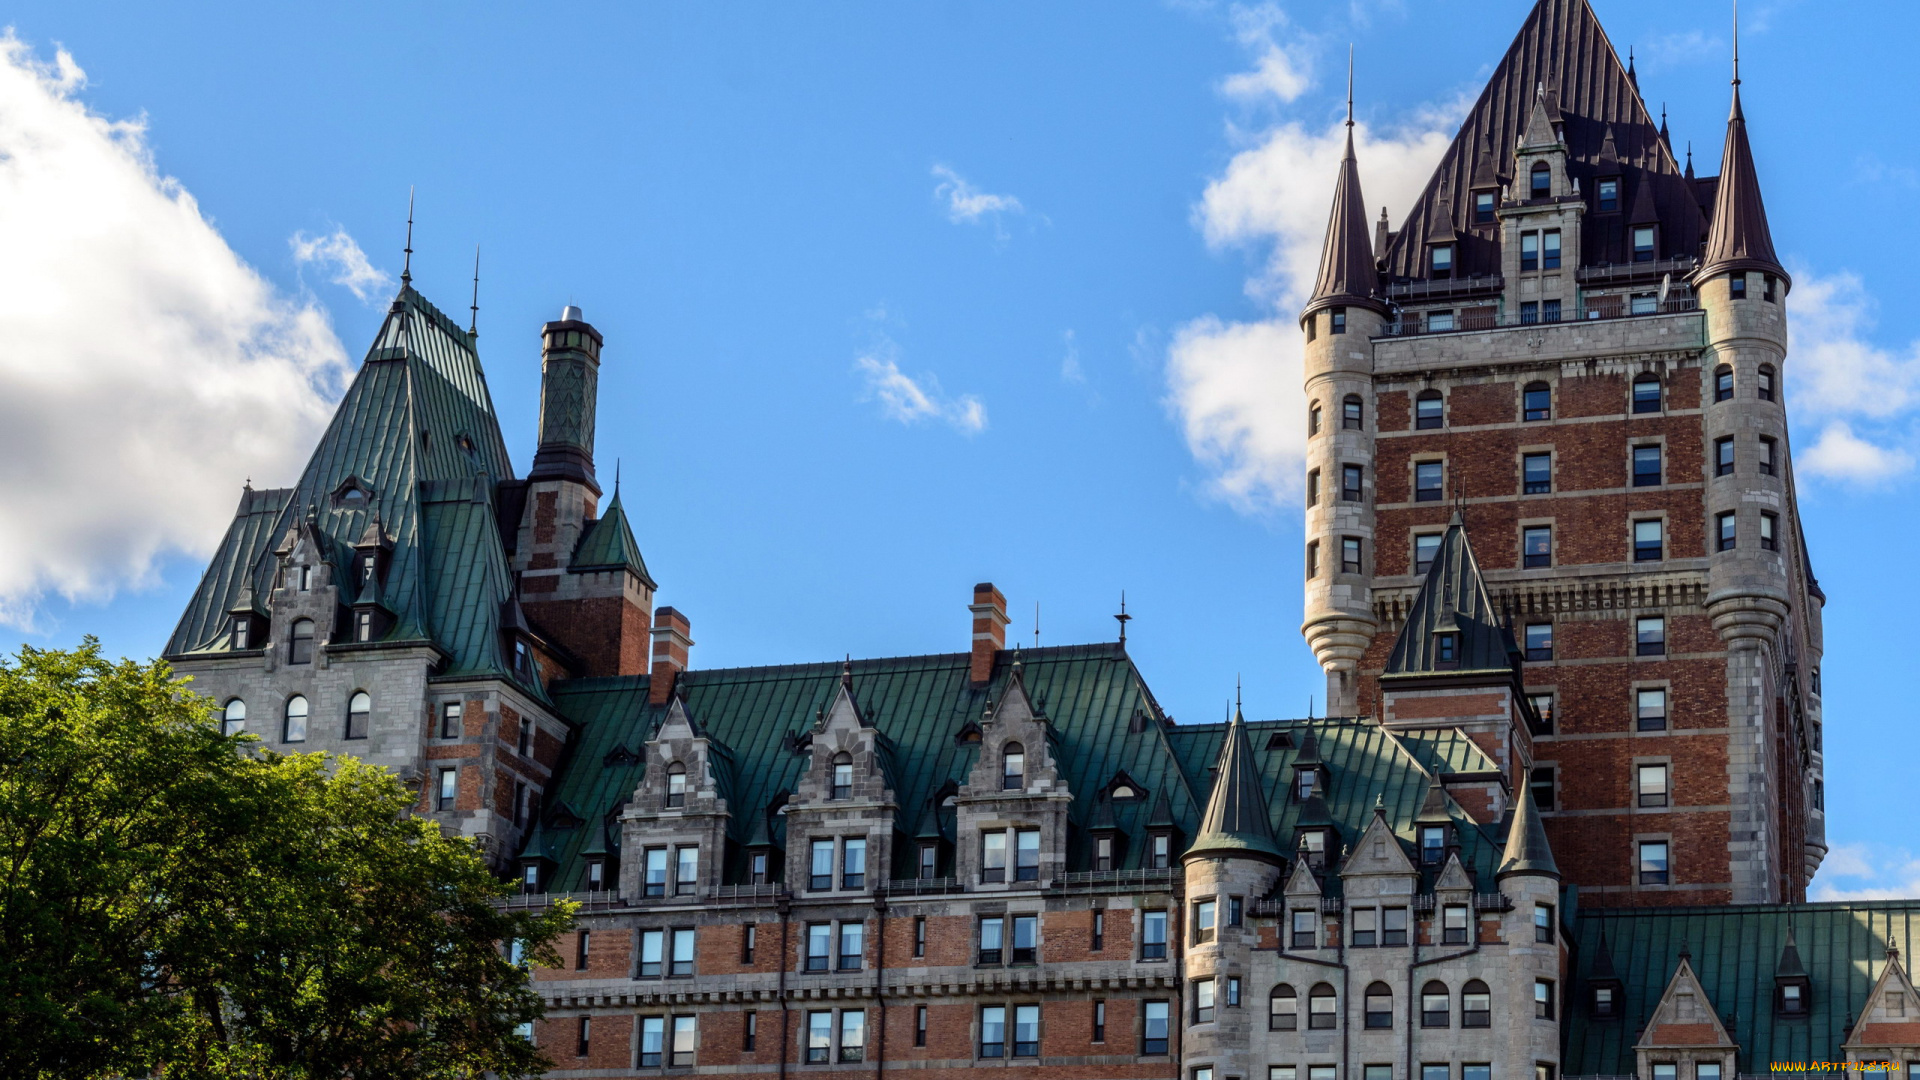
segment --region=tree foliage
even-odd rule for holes
[[[546,1064],[515,1029],[540,1015],[526,969],[503,956],[502,943],[518,940],[533,963],[558,963],[551,943],[571,922],[570,908],[515,912],[502,905],[511,888],[491,874],[470,844],[409,813],[417,798],[390,774],[350,758],[267,753],[250,736],[222,737],[208,707],[161,663],[110,662],[92,641],[76,651],[23,649],[16,659],[0,657],[0,1015],[0,1075],[25,1078],[142,1075],[159,1068],[172,1077],[414,1078],[535,1075]]]

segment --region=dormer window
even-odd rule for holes
[[[1656,229],[1652,226],[1637,226],[1632,229],[1633,262],[1653,262],[1656,255]]]
[[[1457,666],[1458,662],[1459,634],[1454,632],[1435,634],[1435,667],[1451,668]]]
[[[1327,849],[1327,838],[1324,830],[1313,829],[1301,832],[1300,853],[1313,870],[1324,869]]]
[[[1123,801],[1138,798],[1138,793],[1136,789],[1123,783],[1114,787],[1110,793],[1110,798],[1116,801]]]
[[[1776,1010],[1782,1016],[1804,1016],[1807,1012],[1807,997],[1805,984],[1797,981],[1782,983],[1778,988],[1776,999]]]
[[[1473,220],[1474,224],[1491,224],[1495,219],[1495,193],[1488,191],[1474,193]]]
[[[314,625],[311,619],[302,619],[295,620],[291,627],[289,646],[289,664],[307,664],[312,662],[314,638]]]
[[[295,576],[297,592],[310,592],[312,585],[312,566],[305,564],[301,564],[295,567]]]
[[[1552,178],[1550,166],[1545,162],[1536,162],[1532,167],[1530,175],[1530,198],[1537,199],[1543,199],[1551,197]]]
[[[1435,244],[1430,249],[1430,277],[1435,280],[1449,279],[1453,276],[1454,266],[1454,246],[1450,244]]]
[[[832,765],[832,785],[831,800],[845,800],[851,797],[853,778],[853,767],[850,755],[842,752],[834,758]]]
[[[666,806],[670,808],[684,808],[686,793],[686,770],[684,765],[679,762],[673,762],[667,769],[667,783]]]
[[[1149,864],[1151,869],[1168,869],[1171,865],[1171,834],[1162,831],[1153,833],[1150,838]]]
[[[1303,768],[1296,771],[1296,796],[1298,800],[1303,802],[1314,795],[1318,787],[1318,770],[1314,768]]]
[[[1024,764],[1025,755],[1022,745],[1018,743],[1007,743],[1002,754],[1002,790],[1024,790],[1025,785]]]
[[[1617,178],[1606,178],[1598,181],[1596,210],[1602,212],[1608,212],[1619,211],[1619,193],[1620,183]]]
[[[355,642],[366,643],[373,641],[373,613],[369,610],[359,610],[355,616]]]
[[[1438,865],[1443,861],[1445,854],[1446,830],[1445,826],[1422,826],[1420,830],[1420,842],[1421,864],[1430,866]]]
[[[523,640],[515,639],[513,646],[513,671],[522,678],[530,678],[532,673],[532,657],[531,650],[527,642]]]
[[[247,616],[239,616],[234,619],[232,634],[232,647],[236,650],[247,650],[250,646],[250,636],[252,619]]]

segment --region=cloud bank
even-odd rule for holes
[[[86,75],[64,50],[47,64],[9,32],[0,37],[0,252],[0,485],[0,623],[29,629],[42,600],[53,593],[75,601],[104,601],[120,588],[151,583],[157,562],[170,554],[205,556],[221,536],[247,477],[265,485],[291,479],[327,417],[347,369],[345,355],[320,309],[282,296],[231,250],[184,188],[156,170],[141,121],[113,121],[92,113],[78,96]]]

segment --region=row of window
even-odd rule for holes
[[[1447,1028],[1455,1024],[1452,993],[1446,984],[1435,979],[1423,985],[1420,998],[1420,1025],[1424,1028]],[[1476,979],[1462,985],[1457,1026],[1464,1028],[1487,1028],[1491,1026],[1491,992],[1486,983]],[[1307,1030],[1331,1030],[1338,1027],[1338,994],[1331,984],[1322,982],[1312,987],[1307,994],[1306,1026]],[[1281,1032],[1301,1030],[1299,996],[1293,986],[1284,983],[1274,987],[1269,996],[1269,1031]],[[1395,1013],[1393,991],[1386,983],[1378,982],[1368,985],[1363,998],[1363,1026],[1368,1029],[1392,1029]],[[1552,1020],[1555,1015],[1555,983],[1544,979],[1535,981],[1535,1017]],[[1195,986],[1194,1023],[1204,1023],[1213,1019],[1212,1012],[1201,1013],[1201,984],[1212,980],[1197,980]]]
[[[1635,619],[1635,633],[1634,654],[1638,656],[1663,656],[1667,654],[1667,643],[1664,616],[1642,616]],[[1553,623],[1548,622],[1534,622],[1525,625],[1523,633],[1524,659],[1534,662],[1546,662],[1554,659]]]
[[[1633,765],[1634,799],[1639,808],[1660,808],[1672,805],[1671,762],[1641,762]],[[1545,812],[1557,809],[1557,766],[1551,765],[1534,766],[1529,775],[1530,791],[1538,808]]]
[[[1409,913],[1406,907],[1354,908],[1348,914],[1348,945],[1356,948],[1405,946],[1409,944]],[[1302,908],[1291,911],[1287,937],[1287,947],[1297,950],[1318,948],[1325,919],[1316,909]],[[1472,918],[1468,905],[1440,905],[1440,940],[1442,944],[1470,944]],[[1445,827],[1424,828],[1420,837],[1423,865],[1438,865],[1444,858]],[[1551,943],[1556,940],[1552,904],[1536,904],[1533,923],[1535,942]],[[1293,991],[1283,985],[1274,993]]]
[[[283,708],[281,742],[294,743],[308,741],[311,715],[310,704],[304,695],[289,696]],[[356,691],[348,697],[343,736],[348,739],[366,739],[370,731],[371,696],[363,691]],[[232,698],[223,707],[221,725],[222,733],[230,737],[245,732],[249,711],[243,698]]]
[[[1631,521],[1632,562],[1660,562],[1667,557],[1664,522],[1659,519],[1640,519]],[[1522,566],[1529,568],[1552,567],[1552,525],[1527,525],[1521,529]],[[1444,533],[1422,533],[1413,535],[1413,574],[1424,575],[1430,571]],[[1363,538],[1355,536],[1339,537],[1340,564],[1338,572],[1345,574],[1364,574]],[[1737,511],[1724,511],[1715,516],[1716,551],[1734,550],[1738,542]],[[1779,551],[1779,516],[1768,510],[1759,514],[1757,542],[1762,550]],[[1321,540],[1308,541],[1305,578],[1318,578],[1321,564]]]

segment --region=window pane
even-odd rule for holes
[[[1525,530],[1523,544],[1524,566],[1529,567],[1550,567],[1552,548],[1550,527],[1530,527]]]
[[[1424,534],[1415,537],[1415,573],[1424,575],[1429,571],[1439,548],[1442,538],[1441,534]]]
[[[1523,490],[1525,494],[1542,494],[1551,492],[1551,455],[1547,453],[1526,454],[1523,458]]]
[[[844,888],[857,889],[864,887],[867,841],[863,838],[849,838],[844,843]]]
[[[996,1058],[1004,1056],[1006,1037],[1006,1008],[999,1006],[982,1007],[981,1013],[980,1056]]]
[[[1664,619],[1660,617],[1644,617],[1636,620],[1636,650],[1638,655],[1661,655],[1665,653]]]

